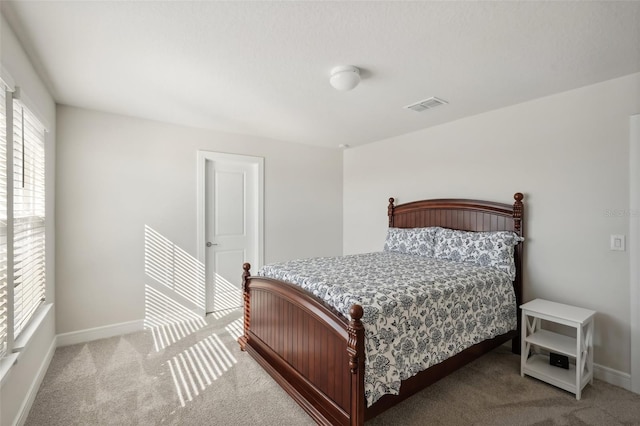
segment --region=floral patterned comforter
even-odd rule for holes
[[[492,268],[390,252],[378,252],[347,256],[297,260],[264,266],[257,274],[298,285],[324,300],[348,318],[349,307],[359,303],[364,309],[366,367],[365,372],[365,394],[367,405],[371,405],[385,394],[399,394],[400,381],[444,360],[479,342],[516,329],[516,300],[511,280],[505,272]]]

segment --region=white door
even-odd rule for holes
[[[200,239],[201,246],[198,253],[204,253],[200,258],[204,263],[206,274],[206,309],[208,313],[224,311],[242,306],[241,276],[243,271],[242,266],[245,261],[251,263],[253,273],[262,265],[262,169],[263,159],[254,157],[201,152],[199,156],[202,172],[203,201],[204,229],[199,229],[199,234],[205,237]]]

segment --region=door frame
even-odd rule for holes
[[[640,114],[630,116],[630,147],[629,156],[630,160],[629,167],[630,209],[628,213],[629,221],[629,250],[630,284],[630,306],[631,356],[631,391],[640,394],[640,137]]]
[[[228,161],[237,162],[253,165],[257,168],[256,178],[257,194],[256,206],[258,211],[255,217],[254,229],[256,234],[254,239],[256,246],[254,247],[257,254],[258,265],[251,265],[254,271],[261,267],[264,261],[264,158],[260,157],[250,156],[209,151],[198,150],[197,155],[197,258],[203,267],[207,278],[206,246],[206,161]],[[242,265],[238,265],[238,277],[242,274]],[[208,305],[209,301],[205,299],[205,312]],[[205,277],[205,294],[209,294],[206,290],[207,281]]]

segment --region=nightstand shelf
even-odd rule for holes
[[[576,338],[566,336],[546,330],[541,329],[526,338],[526,341],[534,345],[546,348],[550,351],[573,357],[576,357],[577,346]]]
[[[548,301],[540,299],[536,299],[521,306],[522,312],[522,335],[521,376],[528,375],[575,394],[577,399],[581,399],[581,391],[587,383],[593,383],[593,323],[594,311]],[[541,320],[565,325],[575,329],[576,337],[570,337],[541,328]],[[548,355],[544,353],[535,353],[536,349],[565,355],[570,358],[569,369],[565,369],[550,365]]]

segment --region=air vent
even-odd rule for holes
[[[418,112],[420,112],[440,106],[449,103],[445,101],[436,97],[433,97],[426,99],[410,105],[403,107]]]

